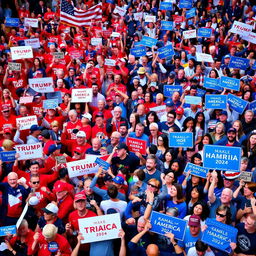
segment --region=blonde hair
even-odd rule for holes
[[[13,150],[14,142],[12,140],[6,139],[5,139],[2,144],[2,145],[6,151],[10,151]]]
[[[51,124],[51,128],[52,127],[56,126],[59,127],[59,125],[58,121],[54,120]]]

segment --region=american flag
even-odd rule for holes
[[[92,7],[87,10],[77,9],[77,8],[73,6],[73,2],[72,1],[62,0],[61,4],[60,21],[70,26],[90,26],[91,24],[91,20],[100,21],[102,21],[102,3],[100,3]]]

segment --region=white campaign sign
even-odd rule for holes
[[[196,38],[196,29],[192,29],[194,30],[189,30],[183,31],[183,35],[184,39]]]
[[[37,118],[34,114],[33,116],[29,116],[18,118],[16,118],[16,122],[17,128],[19,125],[19,130],[23,130],[30,129],[31,126],[34,125],[38,125]]]
[[[244,36],[248,36],[248,34],[252,31],[253,27],[253,26],[240,22],[236,21],[234,21],[234,22],[231,29],[230,28],[230,32],[238,34]]]
[[[79,229],[80,232],[84,238],[85,239],[81,241],[82,244],[113,239],[117,238],[121,228],[120,215],[119,213],[113,213],[115,214],[110,214],[99,216],[87,218],[82,218],[78,219]]]
[[[150,111],[152,111],[156,112],[157,115],[160,120],[162,116],[166,114],[166,105],[160,105],[162,106],[158,106],[156,107],[150,108]]]
[[[31,46],[21,46],[17,47],[12,47],[10,48],[11,52],[12,60],[15,60],[29,58],[33,58],[33,51]]]
[[[112,32],[111,37],[120,37],[120,33],[116,32]]]
[[[197,61],[208,62],[212,63],[214,62],[212,56],[210,54],[200,53],[196,52],[196,55]]]
[[[241,37],[245,40],[254,44],[256,44],[256,33],[251,32],[246,36]]]
[[[124,8],[122,8],[118,6],[116,6],[113,13],[116,13],[123,17],[125,15],[126,11],[126,9]]]
[[[38,143],[34,144],[26,144],[16,145],[15,147],[16,153],[17,153],[21,156],[17,159],[20,160],[24,160],[31,159],[42,158],[42,145],[41,143]]]
[[[35,38],[31,39],[26,39],[24,40],[25,46],[31,46],[33,49],[38,48],[40,47],[40,43],[39,38]]]
[[[41,93],[54,92],[54,87],[53,78],[51,77],[46,77],[42,78],[37,78],[29,79],[29,84],[30,88],[31,88],[37,92]]]
[[[85,88],[81,89],[72,89],[72,101],[71,101],[72,103],[77,102],[92,102],[92,88]]]
[[[140,13],[134,13],[133,16],[134,16],[134,20],[139,21],[143,16],[143,12],[138,12]]]
[[[24,21],[24,25],[28,27],[29,26],[34,28],[38,28],[38,19],[30,18],[25,18]]]
[[[115,66],[116,64],[116,60],[110,59],[105,59],[105,63],[104,64],[108,66]]]
[[[102,38],[91,38],[91,44],[95,46],[99,46],[97,45],[102,44]]]
[[[145,17],[145,22],[156,22],[156,16],[150,15],[145,15],[144,19]]]
[[[28,96],[24,97],[20,97],[19,103],[22,104],[23,103],[24,104],[33,102],[33,98],[35,97],[32,96]]]

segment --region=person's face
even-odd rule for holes
[[[114,81],[117,85],[118,84],[121,82],[120,76],[116,76],[114,77]]]
[[[241,171],[246,171],[248,164],[248,162],[244,160],[242,161],[241,162],[241,169],[240,167]]]
[[[84,200],[79,200],[75,202],[75,205],[78,211],[82,211],[86,209],[86,201]]]
[[[156,127],[151,127],[150,132],[153,137],[157,136],[157,131],[158,131]]]
[[[179,166],[177,162],[174,162],[171,166],[171,170],[176,171],[180,170],[179,169]]]
[[[163,145],[163,139],[160,135],[157,140],[158,145]]]
[[[250,138],[249,142],[250,140],[250,145],[252,146],[256,145],[256,135],[251,135]]]
[[[103,101],[99,101],[98,104],[98,108],[99,110],[103,110],[105,106],[105,103]]]
[[[238,122],[234,122],[232,126],[234,128],[238,131],[239,131],[240,127],[239,123]]]
[[[69,113],[69,118],[71,122],[75,122],[77,118],[77,115],[73,113],[71,113],[70,115]]]
[[[223,131],[223,127],[221,125],[217,125],[216,128],[216,132],[217,134],[221,134]]]
[[[197,165],[201,165],[201,159],[196,157],[194,159],[194,164]]]
[[[202,205],[199,204],[195,206],[193,212],[195,215],[200,216],[202,214],[203,210],[203,209]]]
[[[27,235],[29,230],[27,226],[25,225],[23,225],[19,227],[17,232],[18,234],[18,236],[26,236]]]
[[[44,218],[46,221],[47,222],[53,220],[55,216],[54,214],[49,214],[45,212],[44,213]]]
[[[245,120],[247,123],[252,121],[253,117],[253,114],[251,112],[247,112],[244,117],[245,117]]]
[[[119,110],[114,110],[114,114],[115,118],[119,119],[121,116],[121,111]]]
[[[165,176],[165,180],[167,184],[172,184],[174,181],[174,173],[169,173]]]
[[[10,115],[10,110],[3,110],[2,113],[4,117],[8,118]]]
[[[33,174],[38,174],[39,169],[39,165],[37,164],[33,164],[35,165],[32,165],[29,169],[32,175]]]
[[[29,113],[28,112],[27,108],[23,107],[22,108],[21,107],[19,111],[21,116],[25,116]]]
[[[197,120],[198,122],[202,122],[203,120],[203,116],[202,115],[198,115]]]
[[[227,189],[224,189],[221,194],[221,197],[220,197],[222,204],[226,204],[230,203],[231,199],[231,196],[230,191],[225,190]]]
[[[175,119],[173,114],[167,114],[167,123],[170,124],[174,123]]]
[[[171,153],[169,152],[168,151],[165,155],[165,158],[167,162],[170,162],[172,159],[173,158]]]
[[[149,182],[148,182],[147,186],[147,190],[151,192],[156,193],[158,190],[157,184],[155,182],[151,181]]]
[[[80,145],[84,144],[85,142],[85,138],[83,137],[77,137],[77,144]]]
[[[130,122],[130,123],[134,123],[135,121],[135,117],[132,113],[130,116],[130,120],[129,118]]]
[[[224,182],[224,187],[226,188],[230,188],[231,189],[234,183],[234,180],[223,179],[225,180],[223,180]]]
[[[197,92],[197,90],[195,89],[191,89],[190,91],[190,95],[195,96]]]
[[[93,140],[92,143],[92,148],[95,150],[99,150],[101,146],[101,145],[100,141],[96,140]]]
[[[18,177],[15,175],[10,175],[8,178],[8,184],[13,188],[15,188],[17,185]]]
[[[222,211],[220,211],[216,212],[216,220],[225,224],[226,220],[226,211],[224,210]]]
[[[127,133],[127,127],[125,126],[120,126],[119,131],[122,136],[125,136]]]
[[[192,236],[197,236],[199,234],[200,230],[200,226],[189,226],[190,232]]]
[[[58,200],[62,200],[67,194],[67,191],[59,191],[61,192],[57,192],[56,195],[56,196]]]
[[[249,215],[245,220],[245,230],[250,230],[254,228],[255,228],[255,222]]]
[[[152,159],[147,159],[146,162],[146,169],[149,171],[153,171],[155,169],[156,165],[155,161]]]
[[[151,113],[148,117],[148,121],[151,123],[154,122],[154,117]]]
[[[178,101],[180,96],[179,97],[179,93],[178,92],[174,92],[172,96],[172,100],[174,101]]]
[[[96,125],[100,127],[103,125],[103,118],[101,117],[97,117],[95,120]]]
[[[5,91],[3,91],[3,96],[4,98],[8,98],[9,96],[9,92]]]
[[[91,183],[91,180],[86,180],[84,183],[84,190],[86,195],[90,195],[94,192],[93,191],[90,187]]]
[[[194,126],[194,122],[191,120],[187,122],[187,128],[192,128]]]
[[[163,98],[161,96],[157,96],[156,99],[156,103],[157,105],[161,105],[163,102]]]
[[[32,177],[30,181],[30,184],[31,188],[38,189],[40,186],[40,182],[39,177]]]
[[[143,231],[145,226],[145,223],[141,222],[138,222],[137,226],[137,230],[139,233]]]
[[[144,128],[140,126],[137,125],[135,129],[135,133],[137,137],[141,137],[142,136],[144,132]]]
[[[137,112],[139,115],[140,116],[144,115],[145,109],[144,105],[139,105],[137,109]]]
[[[145,98],[144,96],[145,100],[145,102],[150,102],[150,95],[149,94],[145,94]]]
[[[222,122],[226,122],[227,118],[227,116],[223,114],[222,113],[219,117],[219,120]]]
[[[117,152],[117,157],[119,157],[119,158],[124,156],[126,154],[126,150],[124,149],[119,149],[115,152]]]
[[[197,189],[193,189],[191,192],[191,198],[193,199],[197,199],[199,197],[199,193]]]
[[[243,191],[244,189],[244,195],[245,197],[249,197],[249,196],[253,195],[253,191],[250,190],[248,186],[248,184],[245,184]]]
[[[172,197],[176,197],[177,195],[177,190],[175,186],[172,186],[170,190],[170,196]]]
[[[96,85],[92,86],[92,90],[94,95],[97,95],[98,91],[98,86],[94,86]]]
[[[192,175],[191,178],[192,183],[194,184],[198,184],[200,182],[200,178],[196,176]]]
[[[69,76],[74,76],[75,75],[75,71],[72,69],[70,70],[69,71]]]
[[[229,132],[227,135],[229,141],[233,142],[236,138],[236,134],[233,132]]]

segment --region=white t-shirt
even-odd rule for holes
[[[100,207],[104,212],[106,214],[108,209],[112,208],[116,210],[119,214],[120,212],[120,217],[122,218],[124,212],[127,206],[127,202],[121,200],[117,201],[107,200],[105,200],[100,203]]]
[[[188,256],[198,256],[197,251],[196,253],[196,249],[197,248],[193,247],[189,249],[187,255]],[[208,251],[203,255],[206,256],[215,256],[215,255],[212,251]]]

